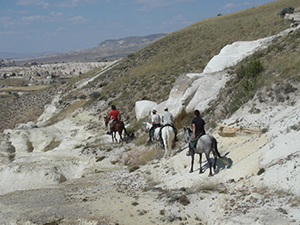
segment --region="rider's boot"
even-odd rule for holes
[[[191,147],[189,147],[189,149],[186,154],[186,156],[191,156]]]

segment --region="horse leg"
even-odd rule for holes
[[[209,173],[209,177],[212,176],[212,165],[211,161],[209,157],[209,153],[205,153],[207,161],[209,164],[210,172]]]
[[[193,171],[194,158],[195,154],[193,151],[191,154],[191,168],[189,172],[192,173]]]
[[[117,143],[118,141],[116,137],[116,133],[118,132],[114,131],[114,138]]]
[[[111,134],[112,142],[114,142],[114,131],[113,133],[112,129],[110,129]]]
[[[202,153],[199,153],[199,162],[200,166],[199,170],[199,174],[203,173],[202,166]]]
[[[217,155],[214,153],[213,152],[214,158],[214,162],[213,166],[214,172],[215,174],[216,169]]]
[[[118,131],[120,137],[120,141],[118,142],[121,142],[123,146],[123,144],[122,131],[123,130],[119,131],[121,130]]]

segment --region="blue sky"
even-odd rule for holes
[[[249,8],[272,2],[272,0],[164,0],[1,0],[0,9],[0,52],[23,53],[60,52],[91,48],[105,40],[112,39],[118,39],[131,36],[143,36],[160,33],[169,33],[186,27],[201,20],[223,14],[223,15]]]

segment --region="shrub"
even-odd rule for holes
[[[135,171],[139,169],[141,167],[137,166],[134,166],[130,168],[129,171],[130,173]]]
[[[259,59],[255,59],[251,61],[245,66],[242,65],[237,71],[237,75],[239,79],[243,79],[244,78],[249,79],[257,77],[263,70],[263,68],[262,64]]]
[[[279,14],[282,18],[283,16],[284,18],[285,14],[290,13],[294,13],[294,8],[290,6],[288,7],[283,9]]]
[[[84,94],[83,94],[79,96],[79,99],[86,99],[88,97]]]
[[[260,175],[266,171],[264,170],[266,169],[262,168],[258,170],[260,171],[257,172],[257,175]]]
[[[90,97],[95,98],[95,99],[100,97],[100,92],[96,91],[94,93],[93,91],[90,95]]]
[[[97,158],[96,161],[97,162],[99,162],[105,159],[105,156],[100,156],[102,157]]]

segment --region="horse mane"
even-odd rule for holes
[[[187,130],[188,130],[189,133],[193,131],[188,127],[184,129]]]

